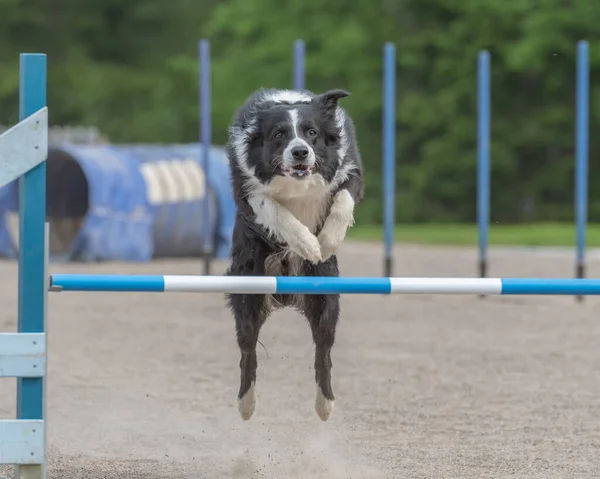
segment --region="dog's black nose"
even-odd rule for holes
[[[295,160],[304,160],[307,158],[309,151],[308,153],[308,148],[305,146],[294,146],[291,151],[292,155]]]

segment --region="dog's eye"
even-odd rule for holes
[[[307,133],[309,135],[307,136],[313,137],[317,136],[317,131],[314,129],[309,129]]]
[[[273,138],[276,139],[280,139],[284,137],[283,132],[279,131],[278,131],[274,133]]]

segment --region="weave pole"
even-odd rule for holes
[[[305,89],[305,44],[303,40],[298,39],[294,42],[293,51],[293,89]]]
[[[479,257],[478,262],[478,268],[479,278],[487,277],[488,265],[487,253],[488,247],[488,236],[490,212],[490,94],[490,53],[484,50],[478,54],[477,99],[477,212]]]
[[[588,193],[588,169],[589,89],[589,47],[587,41],[580,41],[577,45],[576,86],[576,157],[575,180],[575,204],[576,238],[576,266],[575,277],[580,278],[585,278],[585,253]],[[584,298],[579,295],[575,298],[581,302]]]
[[[383,123],[382,127],[383,133],[383,169],[383,218],[384,240],[384,255],[383,276],[390,277],[393,273],[393,253],[396,193],[395,188],[395,150],[396,116],[395,104],[396,100],[396,52],[394,43],[389,42],[384,45],[383,62]]]
[[[211,261],[216,247],[213,243],[213,235],[211,234],[210,219],[209,168],[210,159],[209,154],[211,146],[212,136],[211,111],[210,70],[210,44],[208,40],[204,39],[199,42],[198,50],[199,58],[199,93],[200,103],[199,107],[200,119],[200,138],[202,146],[202,163],[204,171],[204,208],[202,216],[202,226],[204,233],[203,243],[204,265],[204,275],[211,275]]]
[[[472,278],[364,277],[246,276],[214,276],[156,275],[104,275],[82,274],[55,274],[50,276],[50,290],[54,291],[169,292],[252,294],[450,294],[523,295],[600,295],[600,279],[524,278]]]

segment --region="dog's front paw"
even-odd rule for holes
[[[315,264],[323,261],[322,254],[322,249],[318,239],[307,229],[305,231],[291,239],[288,243],[292,251],[301,257]]]
[[[345,232],[340,229],[336,230],[332,228],[324,228],[318,236],[318,240],[320,244],[323,261],[325,261],[331,257],[337,250],[343,241],[345,236]]]

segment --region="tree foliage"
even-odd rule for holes
[[[397,213],[399,221],[473,221],[475,214],[476,174],[476,97],[477,53],[488,48],[492,57],[492,220],[503,222],[538,220],[572,220],[575,130],[575,43],[582,38],[590,42],[591,70],[590,139],[590,179],[600,170],[598,129],[600,120],[600,3],[595,0],[331,0],[325,3],[318,0],[200,0],[0,0],[0,123],[13,123],[17,119],[18,53],[26,50],[49,53],[49,103],[52,123],[97,125],[113,142],[192,142],[198,139],[198,81],[197,40],[203,37],[211,39],[213,128],[214,142],[221,144],[226,140],[226,129],[236,107],[257,87],[290,87],[292,80],[292,43],[297,38],[305,39],[307,50],[307,87],[316,91],[341,87],[353,93],[343,102],[354,118],[366,171],[366,199],[358,214],[361,221],[377,222],[381,217],[382,47],[386,40],[397,44]],[[600,221],[600,192],[590,180],[590,219]]]

